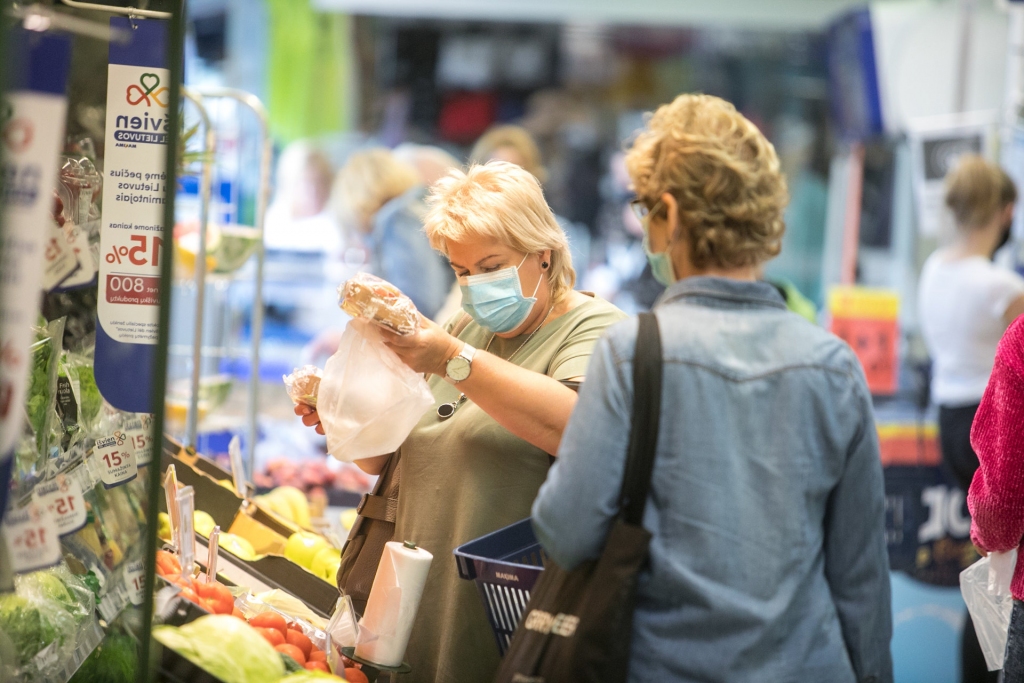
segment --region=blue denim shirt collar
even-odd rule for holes
[[[763,281],[752,282],[720,277],[704,276],[697,276],[678,281],[665,290],[655,303],[655,308],[675,301],[684,300],[694,304],[715,308],[762,307],[786,309],[786,303],[775,287]]]

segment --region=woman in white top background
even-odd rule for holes
[[[939,432],[942,457],[966,495],[979,461],[970,444],[970,430],[991,372],[998,342],[1011,322],[1024,312],[1024,277],[993,263],[993,255],[1008,237],[1018,191],[1005,171],[977,155],[964,156],[947,177],[945,202],[957,222],[953,243],[934,252],[925,262],[919,286],[919,316],[923,337],[933,362],[932,401],[939,406]],[[965,626],[962,656],[962,682],[995,680],[986,670],[969,618]],[[980,670],[972,663],[976,658],[980,663]]]

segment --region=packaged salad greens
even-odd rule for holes
[[[48,452],[49,429],[55,403],[58,372],[58,364],[61,352],[64,318],[35,327],[36,340],[30,348],[31,360],[30,380],[27,393],[26,408],[30,424],[36,437],[38,451],[45,456]]]
[[[16,577],[16,588],[18,592],[33,592],[51,599],[62,606],[74,621],[75,626],[79,626],[94,614],[96,597],[81,577],[74,576],[66,564],[62,563],[55,567]]]
[[[93,366],[94,345],[90,344],[78,352],[70,352],[66,354],[65,363],[69,374],[77,382],[78,390],[78,404],[79,422],[86,436],[96,438],[103,411],[103,399],[96,384]]]
[[[0,630],[12,651],[12,658],[3,662],[5,676],[30,680],[52,676],[61,670],[66,647],[71,645],[76,629],[75,619],[62,603],[51,596],[51,586],[32,583],[19,582],[16,592],[0,595]]]

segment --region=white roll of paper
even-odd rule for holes
[[[433,555],[424,549],[397,542],[388,542],[385,547],[368,599],[363,617],[359,624],[360,632],[355,654],[362,659],[387,667],[399,667],[402,663],[415,619]]]

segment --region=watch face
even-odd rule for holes
[[[446,373],[448,377],[457,382],[465,380],[470,375],[470,362],[464,357],[458,356],[448,361],[446,368]]]

